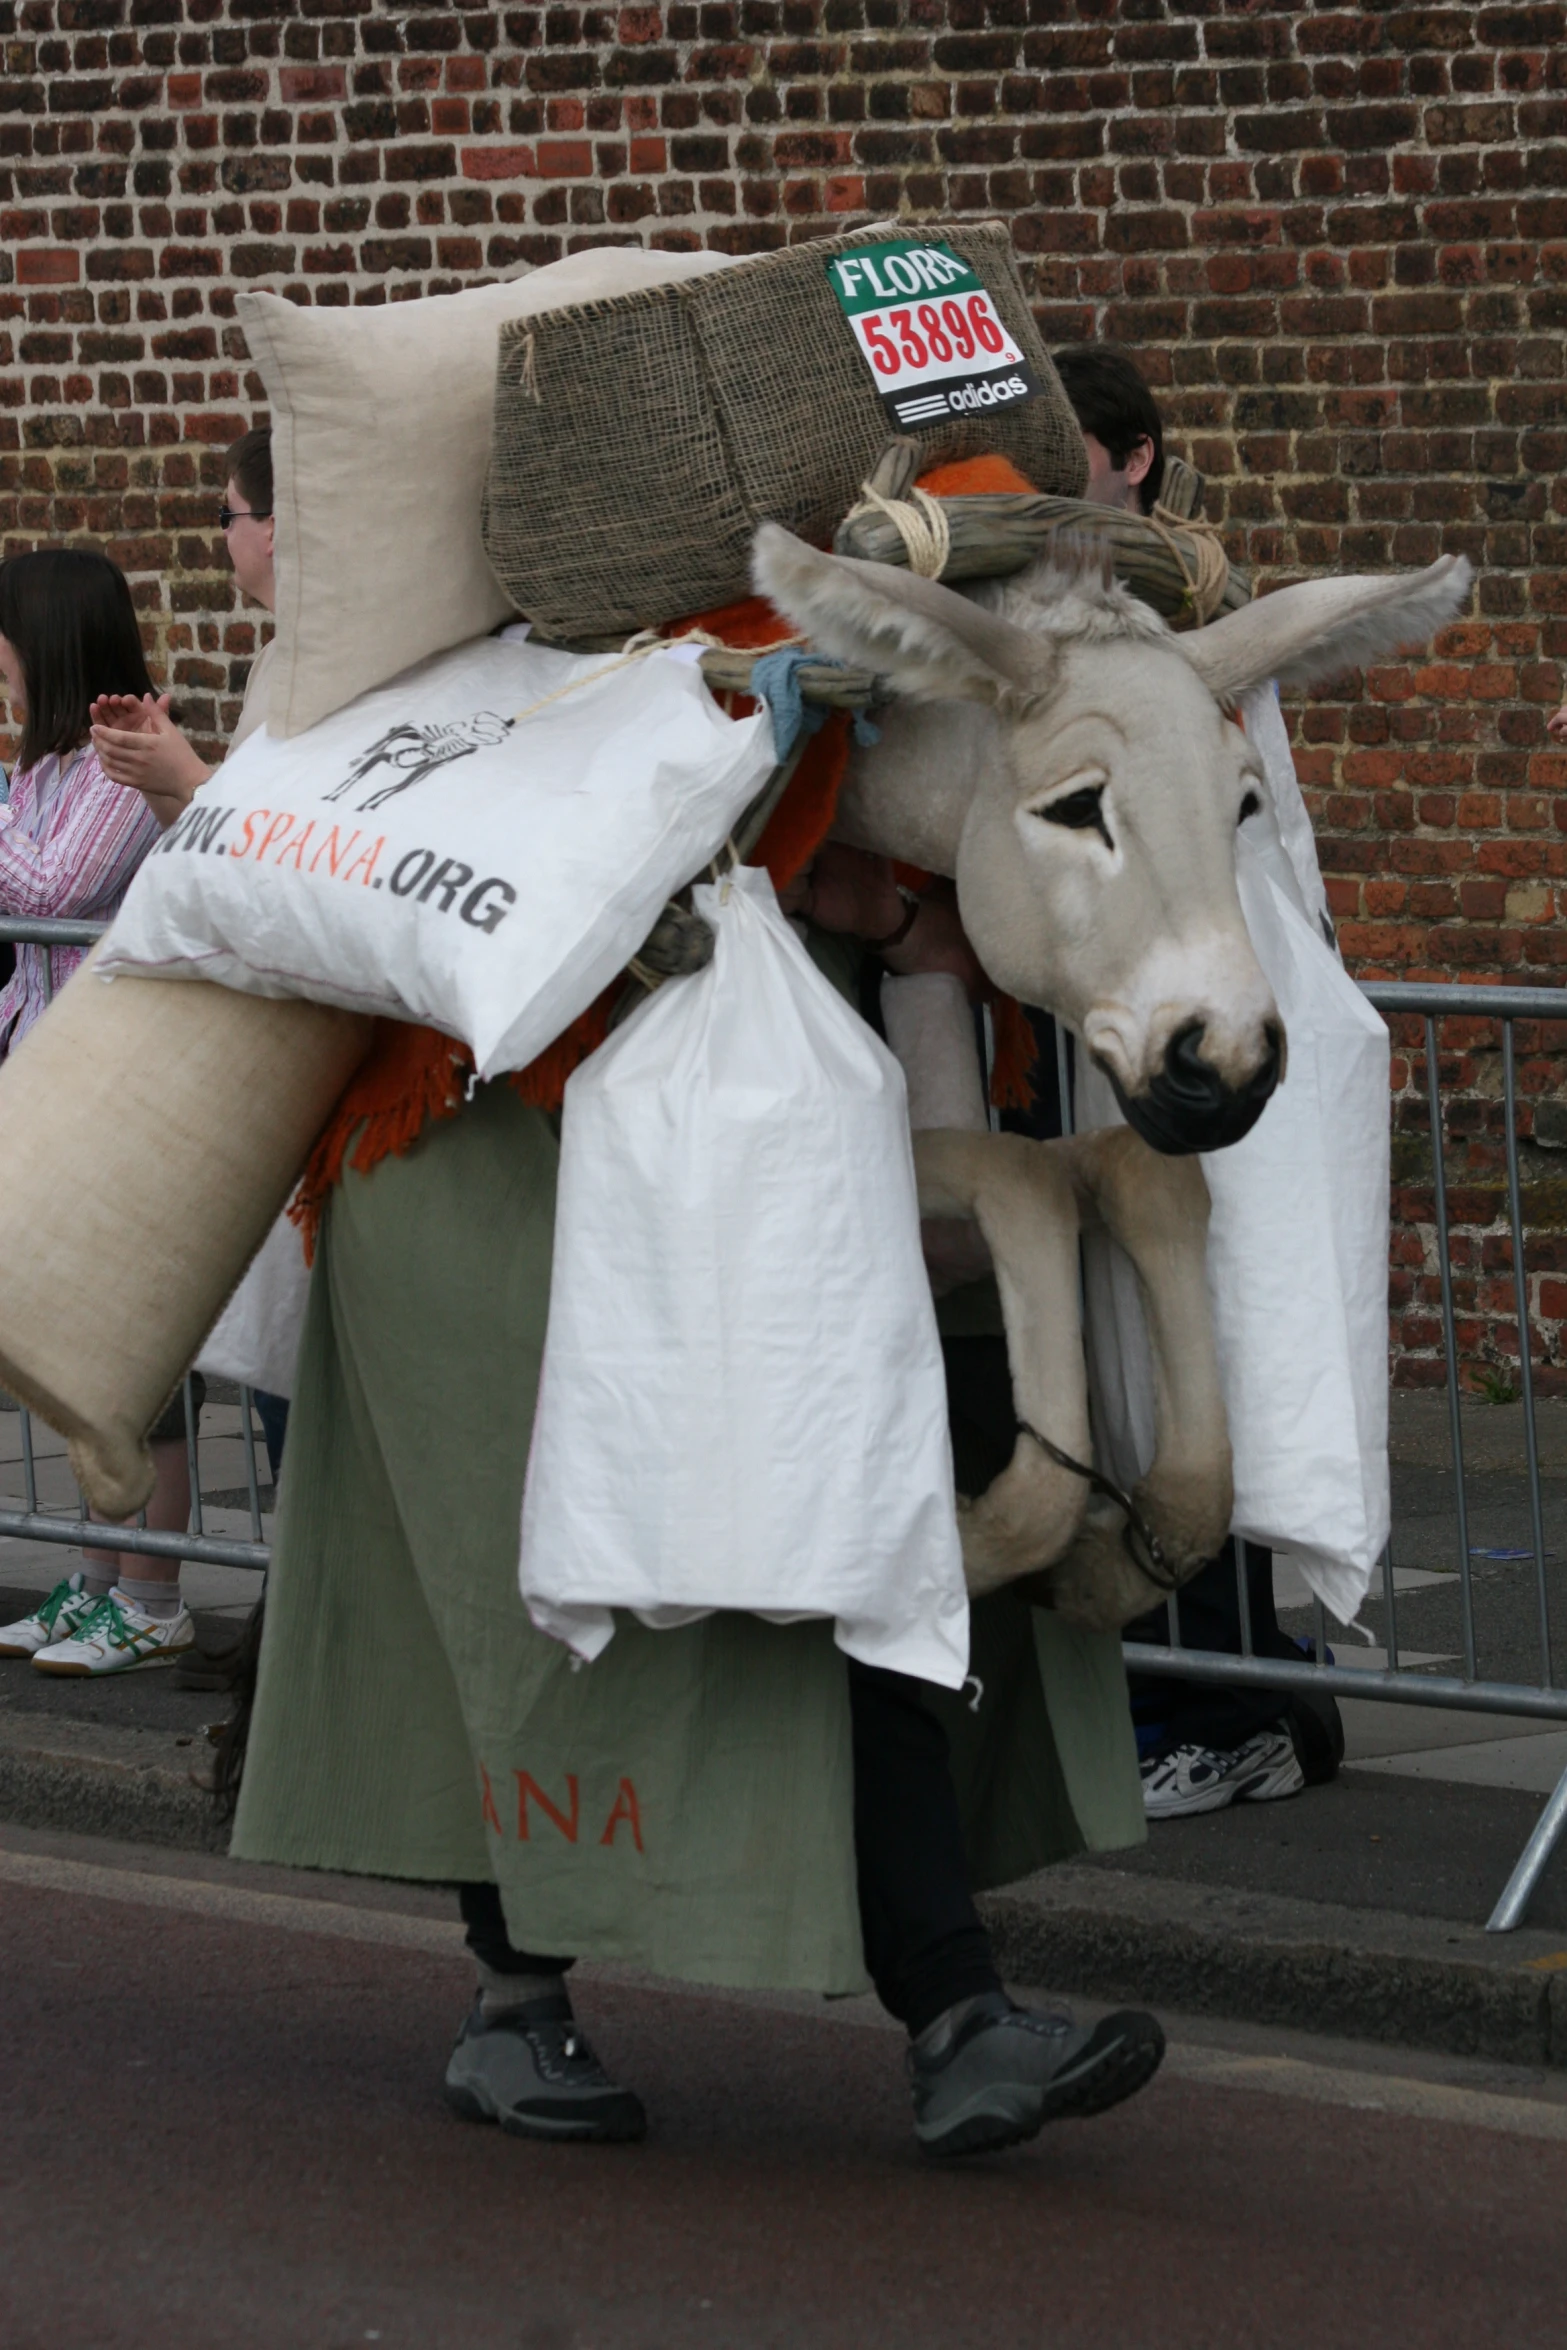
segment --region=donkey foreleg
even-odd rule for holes
[[[1153,1366],[1156,1458],[1130,1495],[1137,1513],[1157,1539],[1167,1572],[1144,1573],[1135,1529],[1129,1546],[1122,1512],[1095,1503],[1076,1542],[1049,1578],[1057,1610],[1100,1629],[1112,1629],[1157,1604],[1171,1582],[1184,1581],[1217,1552],[1228,1533],[1233,1503],[1232,1463],[1204,1265],[1210,1202],[1198,1160],[1160,1156],[1124,1127],[1049,1146],[1067,1163],[1076,1182],[1085,1223],[1099,1221],[1126,1253],[1137,1272],[1148,1328]]]
[[[1078,1300],[1078,1210],[1069,1173],[1024,1137],[935,1130],[916,1134],[914,1145],[922,1217],[974,1219],[992,1254],[1003,1308],[1017,1415],[1078,1461],[1086,1458],[1090,1439]],[[1026,1434],[1019,1437],[1012,1460],[981,1497],[958,1504],[967,1588],[975,1597],[1048,1565],[1066,1550],[1084,1515],[1089,1489],[1081,1477],[1062,1467]]]

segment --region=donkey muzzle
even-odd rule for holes
[[[1173,1156],[1215,1151],[1238,1142],[1252,1129],[1279,1082],[1283,1068],[1283,1031],[1276,1021],[1264,1026],[1265,1050],[1255,1069],[1239,1086],[1231,1084],[1203,1054],[1204,1024],[1194,1019],[1171,1035],[1161,1066],[1143,1092],[1128,1094],[1110,1064],[1102,1061],[1128,1123],[1155,1151]]]

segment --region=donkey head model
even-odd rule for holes
[[[1020,999],[1059,1014],[1109,1076],[1130,1124],[1161,1153],[1208,1151],[1239,1140],[1256,1120],[1283,1071],[1285,1041],[1277,1010],[1246,933],[1234,879],[1235,829],[1263,807],[1260,762],[1226,712],[1234,697],[1269,677],[1305,684],[1431,632],[1458,610],[1467,592],[1469,565],[1451,556],[1410,577],[1322,580],[1283,590],[1184,637],[1108,577],[1099,549],[1076,546],[973,598],[888,567],[818,553],[772,524],[757,535],[758,588],[822,649],[886,676],[901,698],[886,715],[881,745],[859,756],[839,810],[839,836],[956,877],[963,923],[990,978]]]
[[[1330,579],[1284,589],[1190,636],[1179,636],[1107,578],[1097,551],[1071,549],[971,598],[886,567],[819,554],[772,526],[756,542],[757,585],[823,649],[883,675],[897,690],[878,745],[855,758],[834,827],[850,843],[955,876],[964,926],[990,978],[1022,1000],[1060,1014],[1111,1079],[1130,1126],[1039,1145],[1008,1135],[935,1131],[915,1137],[922,1212],[978,1222],[999,1280],[1020,1432],[1011,1464],[959,1517],[970,1592],[1034,1576],[1030,1591],[1078,1622],[1108,1630],[1145,1610],[1217,1551],[1232,1518],[1231,1456],[1206,1282],[1207,1184],[1189,1156],[1240,1140],[1282,1077],[1286,1039],[1243,921],[1234,869],[1237,827],[1270,819],[1259,763],[1228,711],[1239,694],[1270,677],[1306,684],[1432,632],[1462,606],[1470,567],[1450,557],[1411,577]],[[1157,1453],[1127,1496],[1093,1499],[1078,1467],[1093,1447],[1078,1315],[1078,1234],[1108,1231],[1138,1271],[1156,1386]]]

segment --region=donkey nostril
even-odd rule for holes
[[[1224,1083],[1218,1071],[1203,1057],[1204,1023],[1193,1020],[1174,1033],[1167,1044],[1164,1059],[1165,1089],[1172,1105],[1199,1113],[1216,1107],[1224,1096]]]

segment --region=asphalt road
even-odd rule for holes
[[[466,2001],[467,1966],[425,1894],[403,1916],[385,1887],[356,1909],[275,1872],[282,1894],[251,1891],[261,1873],[121,1849],[82,1865],[67,1844],[0,1831],[0,1980],[7,1986],[0,2091],[0,2335],[9,2350],[341,2349],[366,2342],[428,2350],[834,2350],[1161,2346],[1161,2350],[1323,2350],[1324,2345],[1526,2350],[1562,2342],[1560,2208],[1567,2189],[1567,2084],[1376,2051],[1288,2049],[1257,2033],[1176,2042],[1166,2075],[1115,2116],[1056,2128],[1032,2148],[962,2169],[932,2169],[912,2151],[896,2034],[849,2010],[743,2001],[605,1979],[584,1983],[579,2005],[604,2054],[647,2098],[655,2128],[643,2147],[550,2150],[450,2118],[438,2095],[444,2051]]]

